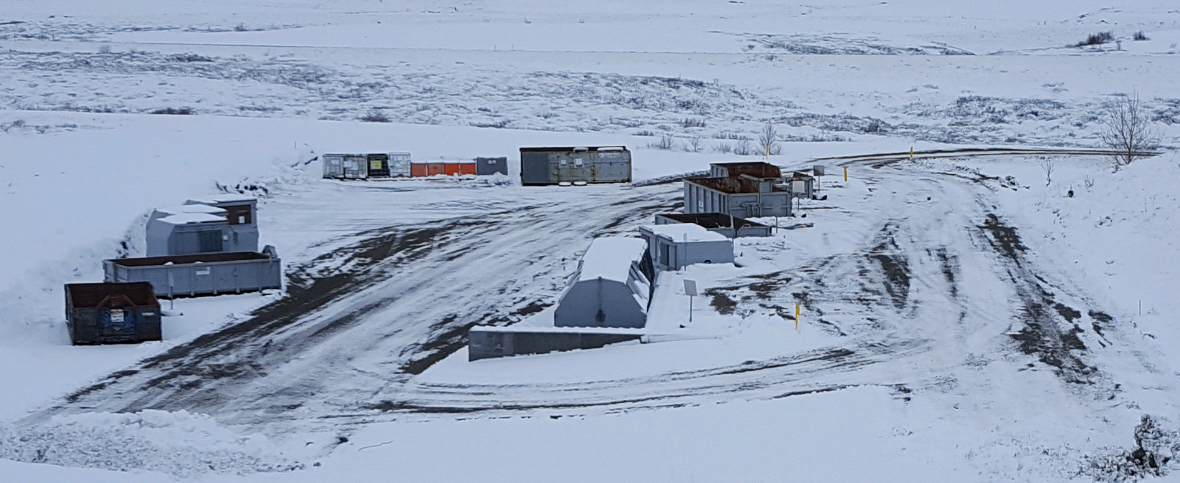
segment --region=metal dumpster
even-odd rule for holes
[[[475,157],[476,169],[476,175],[491,175],[497,173],[508,175],[508,162],[507,157]]]
[[[103,260],[105,280],[109,282],[151,282],[156,296],[170,298],[174,297],[236,293],[281,288],[282,277],[281,262],[273,246],[268,245],[260,252],[235,252]]]
[[[135,342],[161,340],[161,316],[160,305],[153,292],[152,284],[145,282],[127,283],[85,283],[65,285],[65,310],[70,338],[73,345]]]

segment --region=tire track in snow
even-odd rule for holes
[[[389,386],[400,386],[415,373],[464,344],[466,329],[477,323],[507,324],[536,308],[560,289],[562,257],[571,258],[588,243],[587,235],[614,224],[618,230],[672,206],[674,189],[660,187],[622,191],[588,191],[585,197],[562,197],[519,209],[413,227],[391,227],[358,234],[359,242],[325,255],[290,273],[289,296],[256,311],[251,318],[193,340],[67,396],[60,404],[25,420],[38,421],[56,414],[90,411],[131,412],[146,409],[185,410],[217,415],[224,422],[254,424],[331,413],[372,405],[369,396]]]

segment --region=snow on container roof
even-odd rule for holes
[[[251,196],[241,195],[216,195],[198,199],[188,199],[185,204],[199,204],[214,205],[224,203],[237,203],[256,202],[257,198]]]
[[[632,262],[641,262],[647,246],[646,242],[640,238],[622,237],[602,237],[594,239],[582,259],[579,281],[593,280],[599,278],[626,283]]]
[[[168,215],[175,215],[189,213],[203,213],[217,215],[226,215],[226,210],[218,207],[202,204],[189,204],[183,205],[158,208],[154,211]]]
[[[642,228],[657,235],[669,238],[674,242],[693,242],[716,241],[726,241],[730,239],[718,233],[710,231],[700,225],[683,223],[683,224],[651,225],[643,225]]]
[[[193,224],[212,222],[226,222],[226,217],[205,213],[181,213],[172,215],[159,219],[162,222],[176,225]]]

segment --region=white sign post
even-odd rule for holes
[[[690,296],[690,313],[689,322],[692,322],[693,302],[693,298],[698,294],[695,280],[684,279],[684,286],[686,295]]]

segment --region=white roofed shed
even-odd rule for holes
[[[651,225],[640,226],[639,231],[646,241],[655,271],[679,270],[688,265],[699,263],[733,263],[734,259],[733,241],[721,234],[707,230],[699,225],[685,223],[683,224]]]

